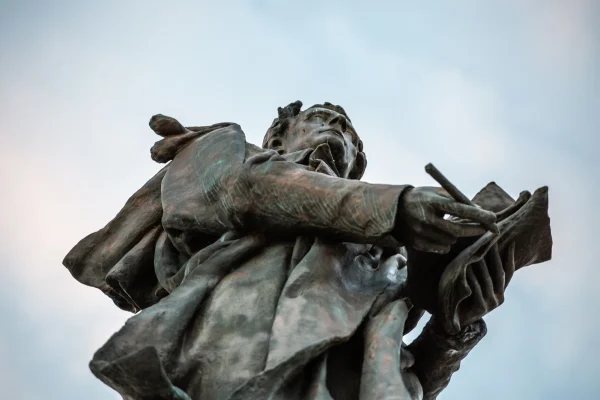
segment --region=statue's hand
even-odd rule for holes
[[[500,254],[497,243],[494,245],[485,256],[479,261],[469,265],[466,270],[466,274],[464,282],[459,283],[465,286],[470,294],[465,300],[458,305],[457,314],[458,321],[461,327],[466,326],[480,319],[493,310],[503,304],[505,291],[515,271],[515,262],[514,258],[515,246],[514,242],[509,245],[504,254]]]
[[[439,253],[447,253],[459,237],[479,236],[486,232],[485,224],[492,224],[497,220],[494,213],[480,208],[460,203],[454,200],[442,188],[426,187],[407,189],[400,199],[395,229],[396,237],[406,245],[420,251]],[[472,222],[460,222],[443,219],[446,214]]]

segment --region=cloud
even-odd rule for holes
[[[418,119],[422,129],[419,134],[431,144],[428,150],[431,157],[437,157],[470,166],[485,165],[486,169],[495,168],[506,163],[508,156],[508,134],[502,114],[503,105],[493,87],[468,78],[459,70],[449,68],[433,72],[417,98],[417,108],[416,119]]]
[[[531,44],[532,55],[536,57],[540,68],[545,71],[557,73],[568,79],[577,79],[574,75],[588,70],[595,57],[599,56],[598,51],[599,43],[597,25],[598,12],[597,5],[593,0],[578,0],[566,1],[556,0],[546,1],[532,0],[524,3],[535,7],[535,11],[530,14],[529,40]]]
[[[21,376],[18,372],[15,372],[14,365],[11,365],[10,360],[11,361],[9,348],[11,345],[4,338],[0,336],[0,385],[3,389],[3,393],[13,394],[13,398],[17,398],[25,400],[35,400],[36,398],[30,389],[30,385],[25,376]]]

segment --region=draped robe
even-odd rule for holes
[[[443,341],[430,323],[417,342],[430,359],[439,357],[445,367],[425,380],[424,393],[409,393],[405,381],[409,376],[401,364],[400,351],[408,307],[398,295],[406,272],[400,266],[383,268],[367,255],[372,245],[397,249],[401,244],[392,236],[399,200],[407,186],[371,184],[335,177],[314,149],[283,155],[248,144],[240,127],[232,123],[200,135],[182,148],[170,163],[129,199],[124,208],[105,228],[83,239],[67,256],[64,263],[79,282],[102,289],[120,308],[137,313],[95,354],[90,366],[93,373],[127,399],[321,399],[434,398],[464,357],[486,332],[482,320],[468,340]]]

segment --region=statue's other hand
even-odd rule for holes
[[[443,254],[447,253],[459,237],[479,236],[485,233],[487,229],[483,225],[496,223],[496,217],[494,213],[480,208],[460,203],[451,198],[444,189],[432,187],[409,188],[400,198],[395,229],[395,235],[402,243],[417,250]],[[446,215],[463,219],[463,223],[443,218]]]
[[[515,248],[514,242],[509,245],[504,254],[500,254],[497,243],[493,246],[483,259],[468,266],[464,278],[464,282],[459,283],[469,288],[466,291],[472,293],[457,307],[457,315],[460,326],[466,326],[480,319],[493,310],[503,304],[505,291],[515,271],[515,262],[514,258]]]

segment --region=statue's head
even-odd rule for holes
[[[293,152],[310,148],[315,149],[320,145],[327,144],[330,148],[335,166],[341,177],[352,179],[361,179],[366,167],[366,157],[363,151],[363,144],[353,127],[349,118],[342,107],[330,103],[318,104],[301,111],[302,104],[299,100],[284,107],[278,108],[278,116],[266,133],[263,143],[263,147],[275,150],[281,154]]]

